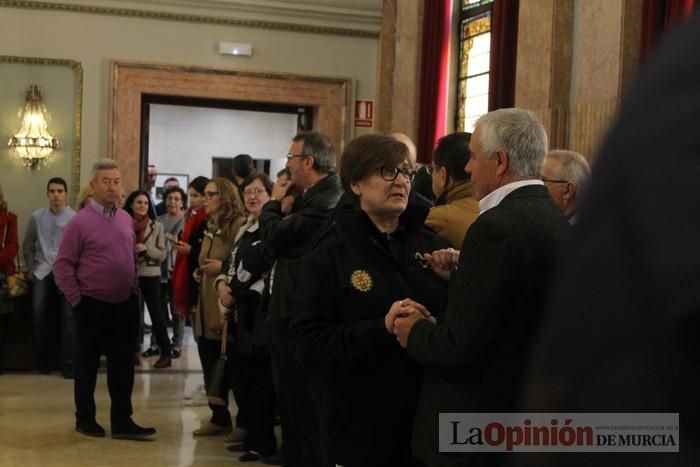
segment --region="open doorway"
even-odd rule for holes
[[[313,108],[301,106],[159,95],[144,95],[142,101],[142,126],[140,152],[140,173],[143,181],[149,164],[155,165],[160,174],[186,174],[190,180],[198,176],[232,178],[230,169],[233,158],[239,154],[250,154],[260,170],[273,176],[286,164],[285,152],[293,135],[298,132],[310,130],[313,123]]]
[[[162,201],[163,185],[174,178],[186,192],[188,182],[199,176],[232,178],[231,166],[235,156],[242,153],[251,155],[259,171],[274,175],[286,164],[286,153],[291,139],[297,132],[309,129],[313,121],[313,108],[300,106],[158,95],[147,94],[142,97],[142,123],[139,171],[144,178],[150,164],[157,169],[156,185],[152,190],[152,199],[158,206]],[[181,352],[172,362],[174,369],[182,371],[198,371],[200,367],[190,326],[184,326],[180,348]],[[168,335],[175,337],[173,325],[178,321],[167,303],[162,307],[168,323]],[[158,350],[152,337],[150,347],[154,353]],[[149,359],[142,368],[149,369]],[[163,290],[172,290],[167,284]],[[178,238],[178,233],[168,232]]]

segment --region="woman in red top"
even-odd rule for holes
[[[17,216],[13,213],[7,210],[7,204],[0,186],[0,374],[3,367],[2,360],[8,323],[5,305],[4,286],[6,277],[15,272],[14,261],[19,249],[17,227]]]
[[[204,189],[209,181],[206,177],[198,176],[188,186],[189,207],[184,216],[184,226],[181,238],[175,246],[177,253],[173,269],[173,299],[176,313],[180,315],[181,319],[186,319],[192,307],[197,303],[198,295],[198,288],[193,278],[193,273],[197,265],[197,260],[204,230],[206,217],[206,213],[203,208],[204,198]],[[178,358],[181,352],[181,348],[173,347],[170,355],[174,358]]]

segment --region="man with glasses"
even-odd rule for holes
[[[435,203],[435,199],[431,187],[431,179],[429,171],[429,166],[417,163],[417,152],[415,144],[406,134],[399,132],[394,132],[389,135],[402,143],[408,148],[408,162],[411,168],[416,170],[411,187],[411,192],[412,202],[428,207],[432,207]]]
[[[589,182],[591,171],[588,163],[584,156],[574,151],[560,150],[552,150],[547,154],[541,174],[541,178],[555,203],[566,217],[571,225],[577,224],[578,210],[584,197]]]
[[[293,139],[287,155],[287,165],[291,178],[279,178],[273,187],[271,199],[265,205],[260,216],[260,228],[262,241],[266,252],[276,260],[268,312],[273,329],[272,359],[277,377],[284,444],[283,453],[285,465],[292,466],[314,467],[322,464],[320,449],[319,405],[316,390],[307,373],[293,357],[289,335],[290,309],[297,282],[297,272],[303,256],[308,250],[323,224],[327,222],[341,195],[340,180],[334,170],[336,157],[334,148],[327,136],[319,132],[298,133]],[[303,191],[295,200],[289,216],[283,212],[281,203],[294,186]]]

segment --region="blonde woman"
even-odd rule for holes
[[[229,180],[222,178],[214,178],[206,185],[204,193],[205,197],[204,208],[207,214],[207,224],[199,256],[198,268],[193,275],[200,285],[200,295],[196,314],[194,318],[194,330],[207,389],[210,385],[209,376],[219,356],[220,350],[222,324],[218,304],[218,294],[214,287],[214,281],[222,270],[222,263],[230,255],[237,232],[245,220],[245,214],[238,189]],[[194,436],[209,436],[229,433],[233,427],[227,403],[222,406],[210,404],[212,415],[211,419],[194,432]],[[227,401],[228,386],[225,382],[220,394],[222,400]]]
[[[76,201],[75,210],[78,211],[87,205],[93,197],[92,187],[88,184],[84,185],[78,194]]]

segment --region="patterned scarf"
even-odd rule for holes
[[[147,216],[143,216],[141,219],[133,218],[133,225],[136,236],[136,241],[135,239],[136,244],[144,242],[145,231],[151,219]]]

